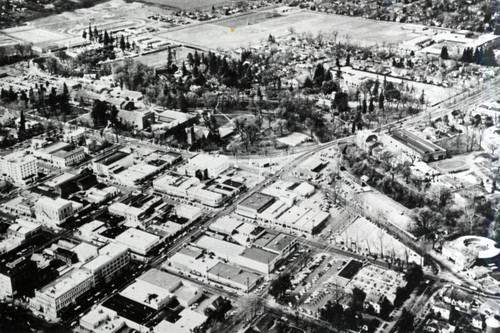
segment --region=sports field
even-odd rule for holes
[[[50,41],[55,41],[64,39],[69,37],[66,35],[62,34],[43,29],[36,29],[23,27],[22,29],[18,28],[8,29],[2,31],[9,36],[25,42],[35,44]]]
[[[229,27],[224,22],[224,26],[213,23],[204,24],[202,28],[198,26],[194,26],[160,34],[160,36],[209,49],[215,49],[219,48],[226,50],[255,45],[267,40],[269,33],[278,38],[289,34],[289,29],[293,28],[297,33],[308,33],[316,34],[320,32],[330,34],[335,31],[339,33],[337,38],[341,39],[348,35],[351,41],[362,45],[389,44],[397,44],[403,41],[419,36],[411,31],[400,29],[403,25],[398,23],[369,20],[353,17],[334,15],[329,15],[307,11],[302,11],[252,24],[241,26],[241,20],[235,19],[235,27]],[[243,16],[243,20],[252,20],[247,16]],[[261,12],[254,15],[262,15]]]
[[[198,8],[202,8],[214,6],[219,6],[224,4],[228,4],[232,2],[231,0],[142,0],[142,2],[154,4],[164,6],[175,8],[183,10],[190,10]]]

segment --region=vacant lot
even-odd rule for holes
[[[214,6],[218,6],[231,3],[231,0],[141,0],[144,2],[163,6],[170,7],[183,10],[190,10],[200,8],[204,8]]]
[[[349,38],[351,42],[358,43],[362,45],[389,44],[395,44],[419,36],[409,31],[401,29],[402,24],[397,23],[367,20],[359,18],[311,12],[303,12],[297,12],[275,18],[262,20],[263,13],[255,13],[255,19],[248,15],[234,20],[235,26],[229,27],[227,22],[231,23],[231,19],[217,24],[213,23],[205,24],[202,28],[195,26],[171,32],[162,33],[160,36],[188,43],[209,49],[215,49],[220,48],[226,50],[258,44],[267,40],[269,34],[278,37],[289,35],[291,27],[298,33],[309,33],[316,34],[320,32],[330,34],[334,31],[338,32],[338,38]],[[253,19],[258,23],[241,26],[242,21],[251,23]]]

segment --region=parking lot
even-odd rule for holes
[[[322,307],[331,299],[340,299],[344,296],[343,285],[348,281],[337,277],[337,273],[348,263],[348,258],[340,256],[323,253],[319,253],[314,256],[309,264],[293,276],[292,282],[299,311],[309,315],[315,316]]]

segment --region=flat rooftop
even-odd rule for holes
[[[264,207],[273,203],[275,199],[275,197],[262,193],[258,192],[253,194],[240,203],[239,206],[247,207],[248,208],[259,211],[260,210]]]
[[[262,249],[256,248],[247,248],[241,253],[241,257],[244,257],[260,263],[263,263],[268,264],[274,260],[279,256],[275,253],[270,252]]]
[[[220,255],[227,256],[236,256],[243,251],[244,247],[236,244],[214,238],[204,235],[196,243],[197,246],[206,250],[210,252],[214,252],[217,255],[222,256]]]
[[[147,306],[125,297],[119,294],[116,294],[110,298],[103,303],[102,306],[114,311],[120,316],[126,319],[130,320],[135,323],[143,324],[149,319],[156,313],[155,309]]]
[[[161,271],[157,269],[151,269],[136,279],[139,281],[143,281],[148,283],[170,291],[175,289],[180,285],[182,280],[178,277],[174,275]]]
[[[56,280],[50,284],[42,288],[41,292],[55,299],[61,296],[70,290],[82,283],[86,280],[92,277],[91,273],[80,269],[76,269],[61,277]]]
[[[134,245],[140,247],[148,247],[152,244],[159,242],[159,237],[155,235],[133,228],[130,228],[125,231],[119,235],[115,237],[115,240],[120,242],[124,244],[129,244]]]
[[[258,246],[263,247],[266,245],[275,238],[278,234],[277,232],[267,231],[266,232],[254,241],[253,244],[257,245]]]
[[[293,237],[289,236],[285,234],[279,234],[268,242],[269,243],[265,244],[264,248],[271,251],[275,251],[279,252],[283,251],[283,249],[290,245],[296,239]]]
[[[210,275],[219,276],[232,281],[239,284],[244,285],[253,285],[262,277],[258,274],[220,262],[213,267],[208,271]]]

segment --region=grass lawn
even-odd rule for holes
[[[289,34],[289,28],[293,27],[297,33],[308,33],[316,34],[320,32],[327,34],[337,30],[339,38],[344,38],[348,34],[352,42],[364,45],[370,45],[386,43],[395,44],[417,37],[417,34],[402,29],[403,25],[398,23],[370,20],[359,18],[303,11],[281,16],[276,18],[261,20],[265,12],[255,13],[255,19],[248,15],[232,20],[223,21],[217,24],[213,23],[204,24],[203,29],[195,26],[161,34],[161,36],[211,49],[221,48],[226,50],[258,44],[267,40],[269,33],[276,37],[284,36]],[[248,25],[238,26],[242,23],[248,22]],[[259,22],[252,25],[252,21]],[[235,23],[229,28],[230,23]]]

